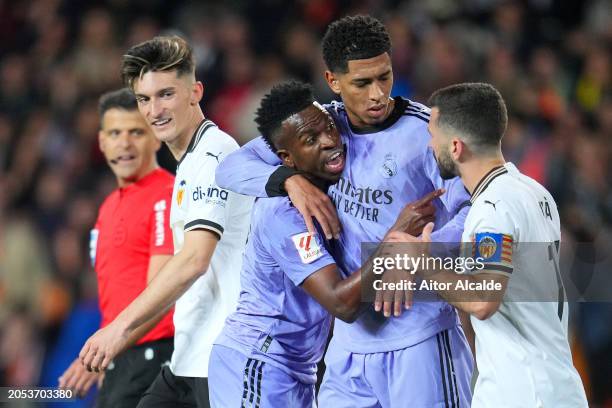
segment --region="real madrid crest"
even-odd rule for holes
[[[389,153],[389,154],[385,155],[383,164],[382,165],[380,169],[379,169],[383,177],[387,178],[391,178],[397,174],[397,164],[396,162],[393,154]]]

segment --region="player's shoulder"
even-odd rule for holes
[[[149,182],[149,188],[155,190],[172,189],[175,179],[174,175],[168,171],[162,168],[157,168],[159,169],[155,169],[151,175],[152,179],[150,184]]]
[[[99,214],[103,214],[103,213],[107,208],[112,207],[115,202],[120,199],[120,190],[121,189],[117,188],[114,190],[104,198],[99,208]]]
[[[167,170],[161,167],[157,169],[155,175],[158,179],[160,183],[174,182],[175,176]]]
[[[211,121],[207,120],[206,126],[199,128],[203,130],[195,135],[196,139],[193,151],[198,154],[209,152],[211,153],[210,157],[215,157],[212,155],[216,155],[219,151],[226,154],[238,149],[239,145],[234,138],[224,131]]]
[[[273,217],[274,223],[286,222],[288,219],[292,219],[297,216],[300,216],[298,210],[293,205],[288,197],[266,197],[257,199],[258,207],[259,205],[265,213],[267,217]]]
[[[235,139],[221,129],[213,122],[209,120],[204,120],[200,125],[192,138],[185,154],[178,164],[177,174],[182,173],[184,168],[191,168],[190,173],[194,171],[198,172],[200,168],[212,166],[216,167],[228,154],[238,149],[239,147]]]
[[[166,170],[161,168],[154,170],[153,178],[152,182],[148,186],[149,195],[151,199],[157,203],[161,200],[167,200],[171,199],[174,187],[175,179],[174,175]]]
[[[431,137],[428,130],[428,126],[430,118],[430,109],[426,106],[422,104],[403,97],[396,97],[395,102],[396,106],[392,114],[396,117],[395,122],[389,130],[394,133],[394,136],[405,138],[415,147],[420,147],[425,154]]]
[[[256,199],[255,208],[253,212],[254,221],[258,223],[260,228],[268,235],[277,238],[292,226],[304,224],[303,219],[298,210],[293,205],[288,197],[268,197]]]
[[[515,183],[512,177],[505,173],[502,173],[487,183],[486,179],[482,181],[480,185],[476,188],[474,193],[471,198],[472,208],[471,210],[477,212],[484,212],[488,213],[491,209],[496,213],[503,211],[508,211],[509,208],[513,207],[513,202],[521,200],[521,194],[516,187],[521,187]],[[483,186],[483,183],[488,184]]]
[[[325,110],[329,113],[333,115],[339,115],[343,113],[345,114],[346,113],[346,109],[343,102],[334,100],[329,103],[324,104],[322,105]]]
[[[400,112],[404,121],[415,125],[421,127],[427,128],[430,119],[431,109],[423,104],[400,96],[395,98],[395,102],[397,105],[397,111]]]

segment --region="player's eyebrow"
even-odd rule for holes
[[[163,88],[154,92],[155,95],[161,95],[166,92],[175,92],[176,88],[177,87],[172,86],[170,87]],[[136,98],[150,98],[150,96],[148,95],[143,94],[139,93],[136,93],[134,94]]]
[[[297,130],[297,135],[299,139],[308,135],[315,135],[319,133],[319,128],[322,123],[328,123],[327,116],[322,115],[315,121],[310,121],[306,123]]]
[[[359,78],[355,78],[351,80],[351,83],[358,84],[367,84],[372,82],[374,77],[379,79],[390,75],[392,71],[389,69],[381,74],[375,75],[372,77]]]
[[[351,83],[356,84],[368,84],[372,82],[373,80],[370,78],[359,78],[351,80]]]
[[[175,87],[171,86],[173,87],[169,87],[163,88],[156,92],[159,96],[160,95],[167,92],[171,92],[175,91]]]

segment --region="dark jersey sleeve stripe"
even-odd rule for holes
[[[184,226],[184,232],[190,231],[196,229],[206,229],[216,233],[220,238],[224,231],[223,227],[217,223],[208,220],[200,219],[191,221]]]

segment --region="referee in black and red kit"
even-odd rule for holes
[[[95,228],[91,231],[90,254],[97,275],[99,292],[99,304],[102,314],[102,328],[112,321],[120,312],[135,299],[173,254],[173,241],[169,224],[169,217],[174,177],[157,165],[156,152],[161,146],[139,112],[135,98],[129,90],[123,89],[102,95],[99,106],[102,127],[99,133],[100,148],[117,180],[118,188],[109,195],[100,208]],[[98,408],[134,408],[143,394],[157,376],[161,366],[169,362],[172,354],[174,328],[170,311],[153,319],[132,334],[128,342],[130,346],[115,358],[104,373],[88,372],[77,358],[59,379],[59,387],[71,389],[79,396],[84,396],[95,382],[102,383],[96,404]]]

